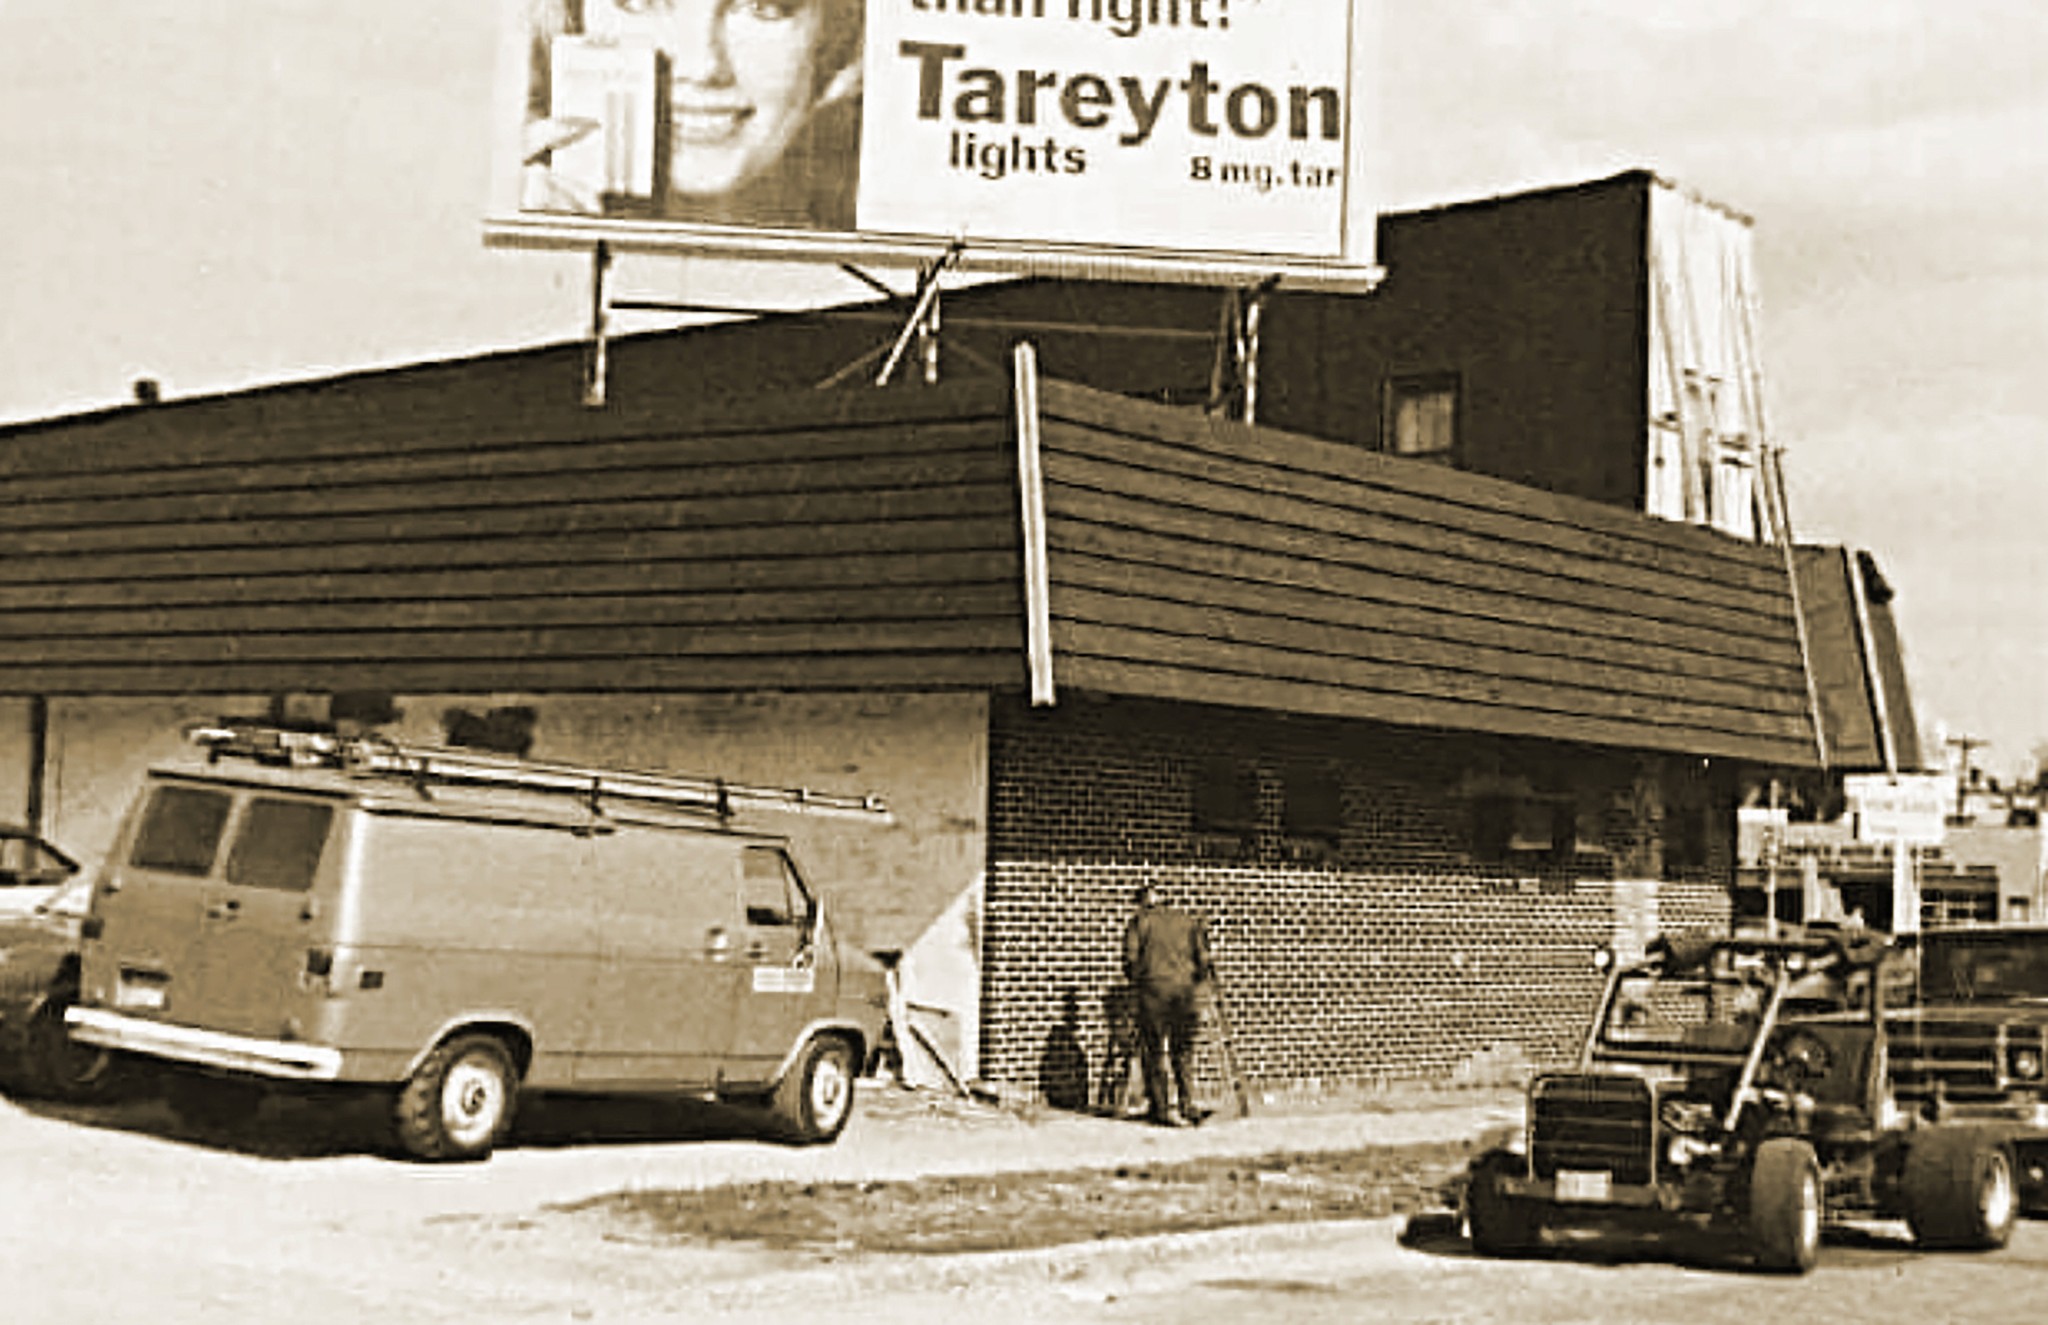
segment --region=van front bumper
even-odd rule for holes
[[[157,1022],[95,1008],[72,1007],[67,1013],[67,1024],[74,1039],[101,1047],[260,1076],[312,1081],[331,1081],[339,1078],[344,1060],[340,1050],[297,1042],[258,1039]]]

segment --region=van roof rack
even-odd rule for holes
[[[724,820],[743,808],[889,821],[892,817],[881,797],[818,792],[809,788],[757,786],[714,778],[536,760],[464,747],[405,744],[374,736],[356,736],[259,724],[219,723],[188,726],[186,739],[207,751],[209,763],[233,756],[272,766],[329,768],[357,775],[403,779],[427,796],[434,785],[505,787],[572,795],[586,802],[592,811],[601,813],[606,799],[664,805],[713,814]]]

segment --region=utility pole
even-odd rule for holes
[[[1965,815],[1970,756],[1973,751],[1988,744],[1984,739],[1966,736],[1948,737],[1945,744],[1960,751],[1957,773],[1957,796],[1955,817],[1959,822]]]

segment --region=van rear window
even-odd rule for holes
[[[257,798],[250,802],[229,858],[226,875],[229,884],[303,893],[311,888],[333,819],[333,806],[315,801]]]
[[[129,861],[135,868],[203,877],[211,871],[232,801],[227,793],[192,787],[160,786],[152,793]]]

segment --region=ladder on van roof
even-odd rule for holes
[[[878,796],[819,792],[805,787],[758,786],[713,778],[535,760],[460,747],[404,744],[377,737],[346,737],[329,732],[234,723],[197,725],[186,730],[188,741],[207,750],[210,762],[233,756],[275,766],[330,768],[360,776],[379,776],[405,780],[425,794],[434,785],[497,787],[557,793],[578,797],[597,813],[608,799],[658,804],[730,818],[741,808],[891,821],[890,811]]]

